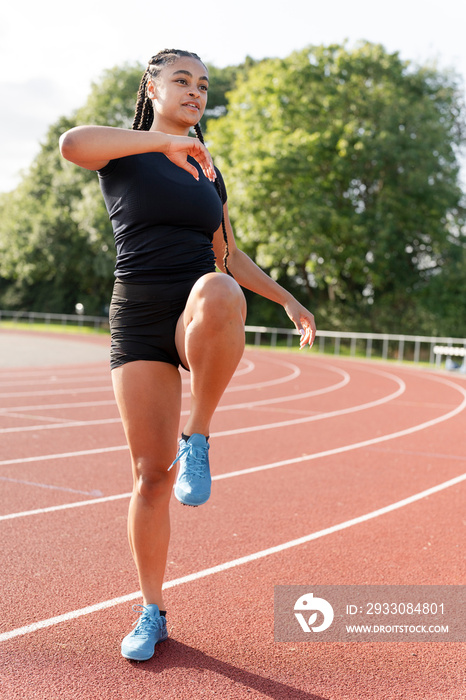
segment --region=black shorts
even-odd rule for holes
[[[176,348],[175,333],[177,322],[186,305],[189,294],[197,278],[186,283],[167,284],[163,283],[151,284],[141,284],[129,283],[116,279],[109,314],[111,337],[111,370],[128,362],[140,360],[159,361],[169,363],[177,367],[182,364]]]

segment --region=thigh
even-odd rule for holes
[[[140,471],[166,471],[176,456],[181,407],[181,379],[178,369],[172,365],[164,362],[146,361],[133,361],[118,367],[111,372],[114,391],[134,465]]]
[[[195,316],[205,320],[208,324],[212,322],[225,319],[229,310],[233,309],[235,314],[240,316],[244,324],[246,317],[246,302],[244,294],[240,286],[231,276],[218,272],[206,274],[199,278],[193,286],[187,300],[185,308],[178,320],[176,328],[175,341],[178,354],[183,367],[189,368],[186,353],[185,343],[186,339],[186,329]]]

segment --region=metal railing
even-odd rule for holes
[[[438,337],[431,336],[366,333],[318,330],[315,348],[321,353],[330,352],[336,355],[360,356],[385,360],[411,361],[415,363],[424,362],[436,364],[435,346],[443,345],[461,348],[466,348],[466,338]],[[14,323],[39,323],[61,325],[69,324],[92,327],[96,329],[108,329],[108,317],[82,315],[0,310],[0,320],[10,320]],[[255,346],[263,346],[292,348],[300,334],[295,329],[247,325],[245,329],[247,342]]]
[[[81,327],[88,326],[96,329],[107,328],[109,324],[108,317],[92,316],[81,314],[64,314],[39,312],[11,311],[0,310],[0,322],[3,320],[10,320],[14,323],[26,323],[30,324],[37,323],[43,323],[46,325],[77,325]]]
[[[442,344],[466,348],[466,338],[439,337],[429,336],[350,332],[318,330],[315,345],[319,352],[332,352],[336,355],[344,354],[351,357],[363,356],[369,359],[375,357],[385,360],[393,359],[400,361],[427,362],[434,365],[436,358],[434,347]],[[283,346],[292,348],[294,335],[300,337],[298,332],[294,329],[270,328],[259,326],[246,326],[246,334],[252,334],[252,344],[256,346],[266,344],[272,347]]]

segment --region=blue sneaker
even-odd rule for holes
[[[158,642],[167,640],[168,636],[165,617],[160,615],[158,606],[154,604],[148,605],[134,605],[132,609],[142,613],[136,622],[136,626],[131,633],[124,638],[121,645],[121,655],[127,659],[138,661],[144,661],[150,659],[154,653],[155,646]]]
[[[187,441],[180,439],[177,457],[171,466],[180,460],[180,465],[175,487],[175,496],[183,505],[198,506],[203,504],[210,498],[211,488],[211,479],[208,455],[209,445],[205,436],[201,434],[195,433],[189,437]]]

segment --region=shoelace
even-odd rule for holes
[[[142,613],[140,617],[132,624],[136,626],[134,630],[134,635],[145,634],[159,628],[161,622],[161,618],[153,618],[150,613],[147,607],[143,605],[133,605],[132,609],[136,612]]]
[[[206,476],[205,461],[205,455],[208,449],[207,445],[205,448],[198,446],[196,447],[191,444],[187,443],[184,447],[180,448],[179,453],[169,469],[177,463],[187,452],[191,458],[190,462],[186,464],[185,474],[196,477],[202,478]]]

